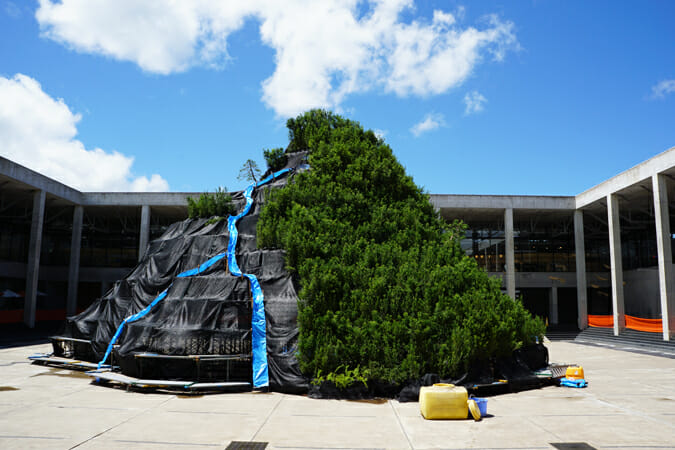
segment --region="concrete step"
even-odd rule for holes
[[[551,341],[570,341],[575,340],[579,333],[579,331],[555,330],[547,330],[546,337]]]
[[[661,352],[670,355],[675,355],[675,340],[664,341],[661,333],[652,333],[626,329],[618,336],[614,335],[613,329],[609,328],[605,328],[589,327],[578,334],[574,339],[574,342],[606,345],[622,349],[635,349]]]

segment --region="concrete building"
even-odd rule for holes
[[[512,298],[520,297],[530,311],[545,318],[553,326],[583,329],[589,326],[612,326],[617,336],[625,327],[661,332],[664,340],[671,340],[675,331],[675,302],[672,253],[675,221],[675,147],[664,152],[576,196],[431,195],[431,201],[445,220],[461,219],[468,227],[461,247],[489,273],[502,279],[504,289]],[[32,328],[37,320],[62,318],[83,308],[106,291],[112,282],[124,276],[141,256],[149,240],[161,234],[169,224],[187,217],[186,197],[199,195],[194,193],[83,193],[0,157],[0,291],[9,293],[0,299],[0,322],[22,321]]]
[[[469,226],[462,247],[487,271],[502,278],[505,291],[512,297],[520,296],[530,311],[546,318],[551,325],[585,328],[589,325],[612,326],[616,336],[627,327],[645,330],[662,329],[663,339],[668,341],[674,336],[675,322],[672,249],[674,240],[672,232],[675,221],[675,147],[664,152],[574,197],[518,196],[431,195],[431,201],[446,220],[461,219]]]

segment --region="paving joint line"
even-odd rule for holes
[[[390,405],[393,411],[398,423],[400,428],[404,435],[408,443],[410,449],[414,449],[414,447],[408,434],[403,425],[399,415],[396,409],[393,404],[392,400],[387,401]]]
[[[69,448],[69,450],[72,450],[88,442],[93,440],[106,433],[136,418],[152,409],[160,407],[167,403],[175,397],[175,394],[159,404],[142,410],[141,411],[125,420],[114,425],[105,430],[100,432],[77,444]]]
[[[281,402],[282,402],[284,398],[282,395],[279,400],[271,410],[263,422],[256,431],[250,440],[251,442],[255,440],[257,436],[264,426],[265,426],[269,419],[276,410]]]
[[[549,434],[555,437],[557,441],[561,441],[564,439],[563,438],[559,436],[554,432],[533,421],[531,417],[529,416],[523,416],[527,421],[537,428],[538,428],[544,432]]]
[[[642,418],[648,421],[662,425],[665,425],[671,428],[675,428],[675,425],[667,421],[663,421],[659,419],[654,415],[646,414],[640,411],[618,405],[602,399],[594,395],[589,395],[592,399],[599,403],[618,410],[630,416],[637,416]]]

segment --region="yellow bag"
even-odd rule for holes
[[[422,416],[426,419],[466,419],[468,415],[468,392],[464,387],[441,383],[430,386],[421,387],[419,397],[420,409]]]

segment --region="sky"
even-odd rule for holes
[[[675,2],[669,0],[631,1],[532,0],[508,1],[323,0],[319,1],[275,0],[224,1],[208,0],[0,0],[0,155],[83,191],[157,191],[196,192],[243,189],[247,183],[236,178],[247,158],[264,167],[263,149],[288,146],[286,120],[312,108],[326,108],[357,122],[381,135],[416,183],[432,194],[576,195],[629,168],[675,146]]]

